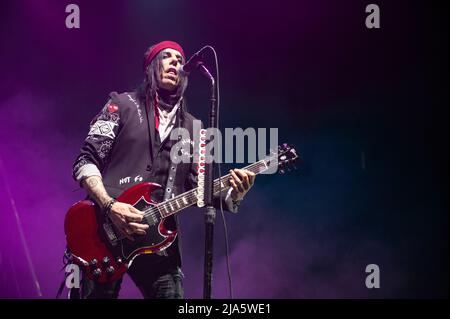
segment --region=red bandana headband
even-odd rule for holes
[[[176,50],[180,52],[184,59],[186,59],[185,56],[184,52],[181,46],[177,43],[173,41],[163,41],[153,46],[151,50],[145,55],[143,67],[144,67],[144,72],[145,72],[148,66],[157,54],[161,51],[165,49],[170,48]]]

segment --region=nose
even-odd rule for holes
[[[177,66],[178,62],[178,59],[175,57],[173,57],[170,62],[171,65]]]

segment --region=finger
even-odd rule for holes
[[[239,183],[240,182],[240,178],[238,177],[234,171],[235,170],[230,170],[230,174],[232,178],[237,182],[235,183]]]
[[[233,170],[232,171],[231,169],[230,174],[234,180],[237,186],[241,189],[240,191],[243,191],[242,183],[241,179],[239,178]]]
[[[241,184],[242,183],[238,183],[233,179],[231,179],[230,182],[233,188],[236,192],[240,193],[244,192],[243,188]]]
[[[237,169],[233,170],[235,171],[236,175],[240,181],[240,184],[238,180],[237,184],[241,186],[240,187],[242,190],[242,192],[246,192],[249,187],[249,183],[247,177],[246,179],[246,174],[241,171],[242,170]]]
[[[127,226],[127,233],[133,235],[135,234],[144,235],[146,234],[146,231],[142,229],[141,229],[136,225],[140,225],[139,224],[133,223],[128,223]]]
[[[144,212],[141,211],[135,208],[134,206],[130,205],[129,207],[131,212],[132,212],[139,215],[144,215]]]
[[[123,215],[124,215],[127,221],[133,222],[138,222],[142,221],[143,217],[143,215],[135,213],[130,211],[125,211]]]
[[[234,191],[238,193],[240,192],[234,180],[232,179],[230,179],[230,183]]]
[[[134,231],[139,230],[145,230],[149,228],[149,225],[145,224],[142,224],[131,222],[127,224],[132,227]]]
[[[253,185],[255,180],[256,174],[248,170],[247,169],[247,173],[249,177],[249,181],[251,186]]]
[[[250,184],[249,179],[246,172],[244,170],[236,169],[236,172],[240,177],[243,183],[244,190],[246,191],[250,188]]]

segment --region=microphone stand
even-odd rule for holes
[[[205,164],[205,188],[204,199],[206,208],[205,215],[205,245],[204,268],[204,274],[203,299],[211,299],[211,286],[212,274],[213,252],[213,244],[214,226],[216,214],[216,210],[213,206],[213,197],[214,187],[213,183],[214,179],[214,147],[211,153],[210,161],[207,160]],[[202,62],[199,62],[197,67],[204,76],[209,79],[210,83],[211,95],[210,100],[211,104],[211,108],[209,116],[209,128],[217,128],[217,101],[216,94],[217,90],[216,81],[209,71]],[[208,140],[205,142],[209,143],[212,141]]]

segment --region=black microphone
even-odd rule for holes
[[[190,59],[181,67],[181,71],[186,73],[187,74],[188,74],[202,64],[203,52],[207,47],[204,47],[190,57]]]

